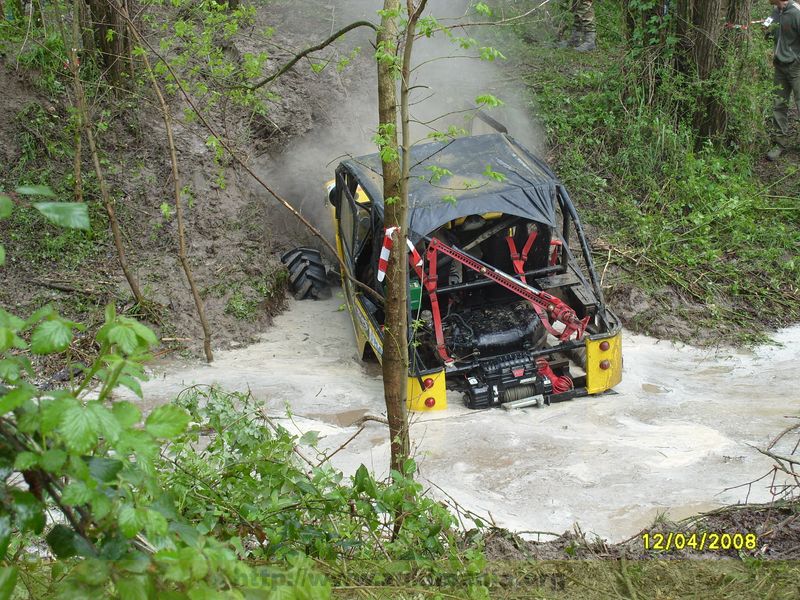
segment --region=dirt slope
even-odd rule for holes
[[[270,324],[272,315],[283,306],[285,276],[276,257],[293,245],[314,241],[244,170],[228,159],[219,164],[205,142],[209,134],[198,124],[180,122],[184,104],[174,96],[171,100],[184,201],[190,262],[204,299],[216,349],[245,343]],[[160,315],[158,319],[133,311],[157,325],[170,348],[196,353],[201,348],[202,333],[187,284],[176,255],[177,236],[175,216],[161,209],[163,203],[172,204],[172,181],[164,126],[157,108],[146,95],[133,98],[122,95],[95,116],[109,122],[108,130],[99,134],[99,146],[123,231],[126,252],[145,294]],[[104,211],[100,205],[88,151],[84,149],[83,170],[93,224],[92,234],[65,233],[41,221],[22,199],[13,219],[4,222],[0,234],[9,258],[0,289],[0,305],[22,316],[47,303],[53,303],[67,316],[91,323],[98,321],[103,304],[113,300],[123,309],[132,309],[132,296],[119,270]],[[267,117],[257,117],[229,107],[211,112],[209,121],[236,143],[242,157],[296,205],[321,203],[325,164],[309,177],[308,162],[291,164],[281,157],[307,133],[334,125],[328,108],[346,103],[355,68],[343,73],[331,68],[315,74],[305,62],[270,86],[273,99]],[[73,142],[64,132],[70,109],[69,94],[49,94],[37,72],[20,67],[14,55],[0,56],[0,79],[4,108],[0,116],[0,189],[11,190],[20,183],[48,184],[65,200],[71,200]],[[272,56],[268,68],[279,68],[295,51],[330,34],[331,14],[295,10],[289,2],[274,2],[258,15],[255,26],[239,35],[231,47],[234,54],[267,50]],[[275,30],[267,48],[255,32],[269,27]],[[341,53],[351,53],[355,42],[345,41]],[[304,182],[300,189],[292,185],[293,179]]]

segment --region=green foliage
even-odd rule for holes
[[[197,2],[190,0],[170,0],[171,8],[177,11],[177,19],[165,19],[159,10],[144,11],[142,21],[159,33],[159,51],[168,63],[156,62],[154,68],[156,74],[166,80],[165,89],[170,93],[177,93],[178,89],[172,76],[176,75],[182,88],[194,97],[196,102],[207,110],[227,101],[258,114],[266,113],[266,103],[270,98],[267,91],[250,91],[247,86],[261,75],[269,56],[268,52],[244,53],[239,60],[233,58],[225,51],[233,39],[242,29],[253,25],[256,8],[242,2],[236,10],[229,10],[226,3],[210,2]],[[143,4],[155,7],[163,5],[163,0],[149,0]],[[146,49],[138,48],[133,53],[142,54]]]
[[[71,202],[41,202],[32,204],[38,212],[53,224],[66,228],[89,230],[90,224],[86,204]],[[38,185],[29,185],[16,188],[15,193],[24,196],[35,196],[56,197],[49,187]],[[8,195],[0,194],[0,219],[5,219],[12,216],[14,205],[13,201]],[[0,268],[5,264],[5,247],[0,243]]]
[[[27,263],[32,268],[54,263],[59,266],[70,268],[78,266],[100,251],[108,234],[106,228],[98,225],[104,221],[105,215],[97,201],[83,204],[51,201],[60,198],[67,198],[74,193],[74,180],[70,163],[74,157],[73,149],[75,120],[70,116],[64,120],[55,110],[47,110],[37,102],[25,106],[15,117],[21,132],[18,140],[21,150],[21,158],[4,173],[6,179],[0,181],[9,187],[15,187],[20,198],[16,209],[2,232],[2,241],[13,248],[12,259]],[[86,172],[83,179],[84,198],[96,198],[98,192],[95,178]],[[42,215],[51,224],[59,227],[43,224]],[[28,196],[32,200],[48,200],[44,202],[28,202]],[[61,169],[70,170],[66,176]],[[96,227],[89,227],[93,221]]]
[[[393,123],[385,123],[379,125],[378,131],[373,138],[373,142],[378,146],[382,162],[387,163],[396,162],[399,158],[399,153],[396,140],[396,125]]]
[[[48,202],[46,203],[37,203],[33,206],[52,223],[59,226],[74,229],[81,229],[86,230],[90,229],[90,221],[87,206],[83,203],[61,202]]]
[[[282,267],[270,271],[263,275],[232,281],[223,281],[208,290],[222,297],[228,295],[225,306],[225,313],[244,321],[254,321],[270,307],[280,305],[288,282],[288,272]]]
[[[376,481],[362,465],[349,483],[327,463],[325,455],[312,447],[310,464],[295,451],[299,443],[314,444],[316,436],[307,434],[299,441],[280,424],[266,416],[263,407],[248,394],[228,394],[214,388],[194,388],[185,391],[176,402],[188,411],[195,426],[172,444],[159,471],[165,474],[163,485],[178,498],[181,511],[190,519],[199,522],[201,531],[214,531],[217,538],[228,541],[239,549],[241,555],[253,558],[286,557],[299,553],[323,559],[370,559],[388,555],[393,558],[409,559],[439,556],[452,543],[454,516],[440,505],[422,494],[422,486],[405,475],[393,472],[389,482]],[[403,526],[398,536],[393,535],[394,517],[401,512],[404,516]],[[411,475],[416,469],[412,460],[405,471]],[[202,452],[196,450],[200,442],[204,444]]]
[[[495,108],[503,105],[505,103],[498,98],[490,94],[483,94],[475,97],[475,104],[480,108]]]
[[[76,374],[64,390],[43,391],[20,379],[20,374],[31,371],[23,350],[61,356],[70,365],[69,341],[72,326],[46,308],[24,321],[0,309],[0,360],[6,365],[0,372],[0,476],[0,550],[3,558],[11,558],[18,567],[0,570],[0,593],[9,598],[19,575],[25,579],[38,563],[38,544],[44,542],[52,556],[70,560],[50,579],[51,592],[63,597],[96,597],[119,594],[124,597],[155,598],[177,593],[193,597],[218,590],[300,594],[307,598],[328,598],[331,585],[301,556],[295,556],[283,567],[271,567],[268,571],[256,569],[242,561],[242,541],[207,527],[214,514],[200,497],[168,491],[177,476],[164,464],[185,452],[198,456],[189,443],[210,427],[226,428],[219,420],[203,419],[187,434],[190,419],[200,417],[177,403],[158,407],[141,423],[141,412],[132,403],[112,400],[112,391],[121,384],[136,388],[145,375],[140,364],[157,339],[148,328],[115,312],[110,306],[95,341],[101,349],[95,362],[86,366],[70,366]],[[231,403],[205,409],[210,416],[235,409]],[[279,443],[288,456],[295,442],[286,434]],[[255,433],[245,422],[240,429],[228,426],[233,435]],[[62,512],[62,522],[52,523],[46,515],[54,510]],[[251,437],[249,450],[257,450],[263,442]],[[172,438],[175,444],[163,455],[161,446]],[[16,480],[23,473],[27,490]]]

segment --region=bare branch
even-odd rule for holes
[[[334,33],[321,43],[304,50],[295,56],[275,73],[248,87],[249,91],[254,91],[258,89],[282,75],[294,66],[298,62],[307,56],[326,47],[348,32],[359,27],[369,27],[377,32],[377,27],[372,23],[368,21],[356,21]]]

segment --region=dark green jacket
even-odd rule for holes
[[[792,0],[783,11],[775,11],[779,13],[777,20],[779,24],[776,37],[776,43],[774,56],[776,60],[783,64],[788,64],[800,59],[800,5],[794,0]]]

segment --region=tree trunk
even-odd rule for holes
[[[125,4],[124,0],[86,0],[89,10],[91,25],[94,35],[94,44],[98,51],[99,61],[107,79],[114,85],[119,85],[123,83],[123,73],[126,71],[130,72],[131,58],[130,46],[127,34],[127,29],[121,14]]]
[[[623,7],[624,29],[626,38],[629,42],[632,38],[636,27],[636,19],[635,14],[630,5],[630,0],[623,0]]]
[[[694,16],[694,11],[693,0],[677,0],[673,15],[673,19],[675,23],[675,34],[678,41],[675,62],[676,71],[686,74],[690,73],[690,63],[689,58],[692,53],[692,37],[691,33]]]
[[[707,81],[720,64],[720,36],[723,24],[721,19],[723,4],[722,0],[704,0],[695,4],[694,19],[694,37],[693,56],[698,79],[702,82]],[[698,109],[694,121],[695,128],[699,134],[698,140],[710,138],[719,132],[725,121],[725,107],[721,105],[717,97],[712,92],[704,91],[698,99]]]
[[[407,393],[408,361],[407,256],[405,245],[407,200],[402,194],[402,175],[397,138],[397,102],[395,61],[377,59],[379,126],[386,140],[386,147],[389,151],[381,154],[391,154],[397,158],[382,161],[385,207],[384,224],[386,228],[401,227],[399,233],[395,233],[394,250],[390,255],[386,278],[385,317],[382,363],[385,401],[389,426],[391,450],[391,468],[402,473],[404,463],[410,452],[410,446],[406,405]],[[377,35],[377,45],[380,51],[397,57],[398,31],[395,14],[400,11],[400,0],[385,0],[381,26]]]

